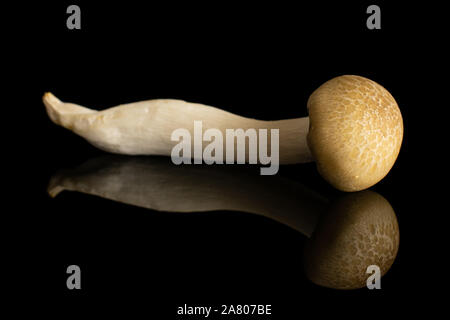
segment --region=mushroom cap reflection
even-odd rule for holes
[[[398,251],[399,241],[399,230],[396,216],[393,209],[386,199],[374,192],[368,191],[356,192],[340,198],[330,206],[330,210],[321,217],[312,236],[308,241],[305,248],[305,269],[307,277],[316,284],[326,287],[338,289],[356,289],[366,286],[367,278],[371,275],[366,273],[368,265],[378,265],[382,276],[389,270],[394,261]]]

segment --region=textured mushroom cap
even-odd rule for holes
[[[305,269],[307,277],[313,282],[322,286],[338,289],[354,289],[366,286],[367,278],[371,275],[366,273],[367,267],[371,265],[378,265],[382,276],[389,270],[397,255],[399,243],[399,230],[396,215],[387,200],[377,193],[370,191],[363,191],[344,196],[331,205],[330,210],[322,216],[312,236],[308,241],[305,250]]]
[[[329,80],[313,92],[308,101],[308,107],[310,122],[308,137],[308,145],[316,161],[319,173],[332,185],[336,188],[343,191],[357,191],[365,189],[377,183],[390,171],[398,155],[403,137],[403,122],[401,113],[396,102],[390,93],[380,85],[366,78],[352,75],[344,75]]]

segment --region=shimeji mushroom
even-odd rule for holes
[[[265,121],[246,118],[209,106],[177,100],[152,100],[122,105],[101,111],[97,111],[74,104],[62,102],[50,93],[46,93],[43,98],[48,114],[53,122],[70,130],[83,137],[96,147],[113,153],[135,155],[170,155],[175,142],[170,140],[172,132],[179,128],[186,128],[192,131],[194,120],[202,120],[204,129],[215,128],[223,132],[227,129],[279,129],[279,164],[301,163],[315,160],[319,172],[331,185],[343,191],[356,191],[365,189],[377,183],[390,171],[399,153],[403,135],[403,121],[398,105],[390,93],[380,85],[366,78],[352,75],[344,75],[329,80],[313,92],[308,101],[309,117],[272,121]]]
[[[91,160],[75,169],[63,171],[53,176],[47,190],[52,197],[64,190],[70,190],[98,196],[119,202],[160,211],[177,212],[201,212],[221,210],[229,210],[259,214],[287,225],[309,237],[304,253],[304,258],[306,274],[311,281],[322,286],[340,289],[352,289],[364,287],[368,276],[366,272],[368,265],[379,265],[382,276],[389,270],[397,254],[399,243],[399,231],[396,216],[388,201],[378,194],[368,190],[349,194],[330,202],[325,198],[298,183],[279,176],[263,177],[234,166],[174,166],[163,159],[155,157],[144,158],[140,157],[135,158],[116,156],[107,156]]]

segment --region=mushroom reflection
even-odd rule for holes
[[[204,165],[176,166],[167,157],[132,157],[111,155],[91,159],[74,170],[63,170],[52,177],[48,189],[49,194],[53,197],[63,190],[75,191],[97,196],[124,203],[155,210],[174,212],[200,212],[220,210],[227,210],[254,213],[274,219],[295,229],[308,236],[312,234],[320,214],[326,207],[327,200],[298,183],[278,176],[260,176],[256,168],[220,165]]]
[[[154,210],[176,212],[199,212],[221,210],[229,210],[252,213],[262,215],[289,226],[309,237],[305,251],[305,268],[308,278],[318,285],[341,289],[349,289],[363,287],[367,278],[366,270],[367,266],[374,264],[379,266],[383,275],[390,268],[396,256],[399,243],[399,233],[395,213],[387,201],[379,194],[369,191],[348,194],[330,204],[326,199],[303,186],[299,183],[279,176],[260,176],[258,172],[237,166],[174,166],[168,158],[156,157],[104,156],[92,159],[75,169],[61,171],[52,177],[48,189],[49,194],[53,197],[65,189],[98,196],[120,202]]]
[[[333,202],[327,212],[322,215],[312,236],[307,242],[305,250],[305,270],[308,278],[313,282],[322,286],[339,289],[354,289],[366,286],[367,275],[366,270],[369,265],[378,265],[382,276],[390,269],[397,255],[399,244],[399,230],[396,216],[391,206],[385,198],[373,191],[363,191],[346,195]]]

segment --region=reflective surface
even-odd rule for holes
[[[375,192],[367,191],[346,194],[330,202],[325,198],[293,180],[278,176],[260,176],[257,172],[237,166],[193,166],[177,166],[171,163],[170,159],[161,157],[130,157],[109,155],[91,159],[77,168],[58,172],[51,179],[47,191],[53,198],[64,190],[76,191],[136,206],[160,211],[179,212],[236,211],[262,215],[289,226],[310,238],[305,248],[304,259],[306,274],[311,281],[322,286],[340,289],[353,289],[365,286],[367,277],[366,270],[369,265],[378,265],[383,275],[388,271],[395,259],[399,243],[399,233],[396,215],[387,200]]]

